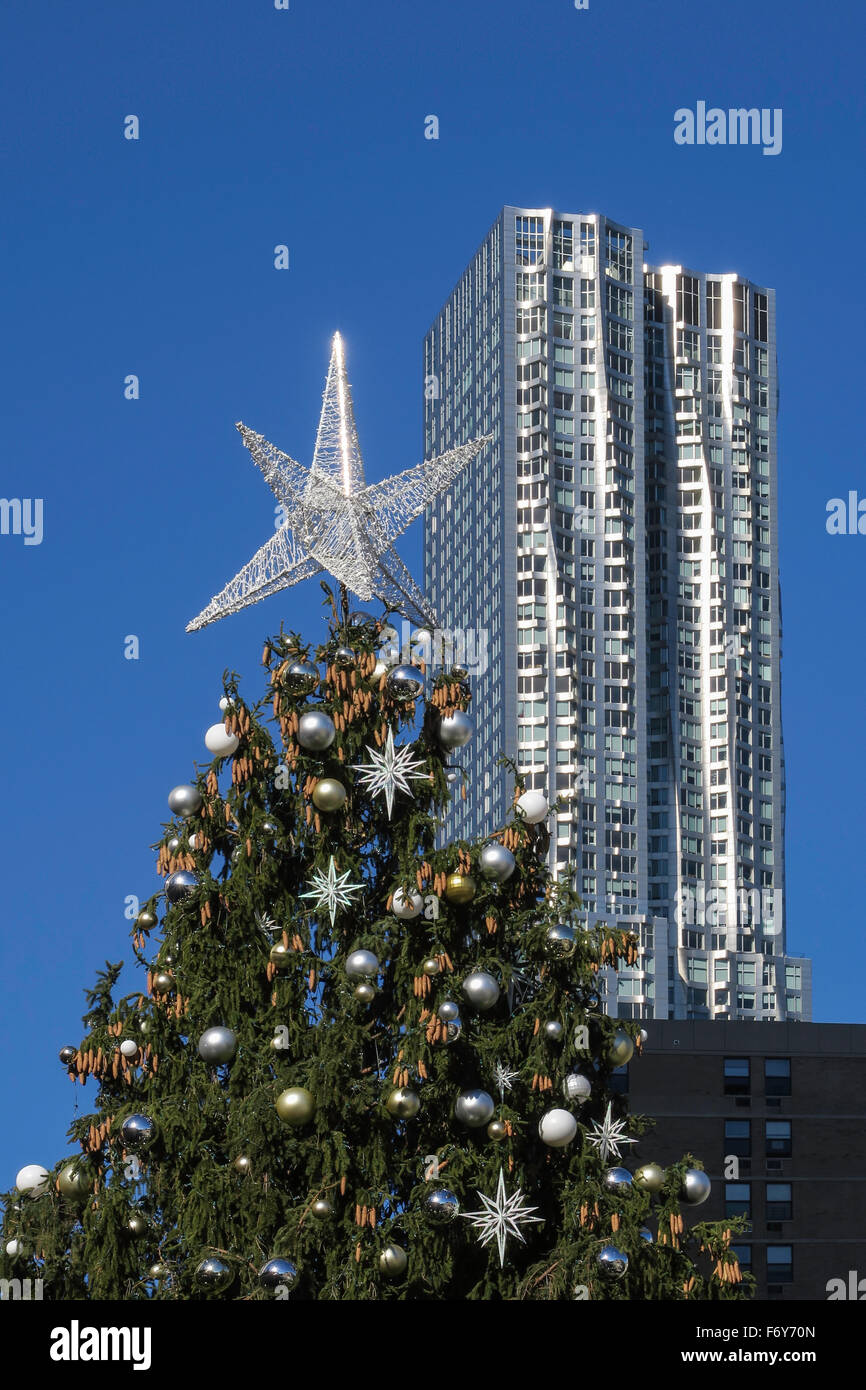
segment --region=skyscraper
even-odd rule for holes
[[[607,1010],[617,1016],[808,1019],[811,1012],[810,962],[784,954],[784,764],[780,697],[781,620],[777,550],[775,302],[773,292],[737,276],[645,265],[643,232],[595,214],[504,207],[424,339],[426,453],[430,455],[491,432],[495,440],[427,512],[425,589],[445,628],[483,630],[487,646],[474,678],[478,733],[458,760],[470,774],[468,802],[456,801],[446,834],[485,834],[503,823],[512,780],[500,756],[514,760],[529,785],[562,800],[551,822],[551,867],[571,874],[591,925],[605,920],[633,928],[642,939],[639,967],[608,979]]]

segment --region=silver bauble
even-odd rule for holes
[[[354,666],[357,660],[357,656],[354,650],[347,645],[341,644],[336,649],[334,655],[334,664],[343,669],[348,669]]]
[[[507,847],[497,842],[490,842],[482,848],[479,859],[479,863],[482,876],[488,881],[500,884],[506,881],[514,871],[516,864],[515,856]]]
[[[386,1107],[391,1115],[400,1119],[410,1119],[417,1115],[420,1108],[420,1098],[415,1091],[407,1087],[400,1087],[390,1093],[386,1102]]]
[[[316,752],[324,751],[333,743],[336,732],[334,722],[325,710],[313,709],[304,712],[300,717],[297,735],[298,743],[306,750]]]
[[[621,1195],[631,1191],[633,1184],[632,1174],[626,1169],[620,1166],[614,1166],[606,1170],[603,1176],[603,1185],[607,1191]]]
[[[566,1098],[579,1104],[584,1103],[591,1094],[591,1082],[579,1072],[571,1072],[564,1079],[562,1085],[563,1092]]]
[[[158,971],[152,977],[151,985],[152,991],[156,996],[164,996],[170,993],[174,987],[175,983],[174,978],[169,972],[163,971]]]
[[[424,1200],[424,1212],[435,1224],[442,1225],[448,1224],[455,1219],[459,1211],[459,1203],[455,1194],[447,1188],[438,1188],[429,1192]]]
[[[402,1276],[408,1266],[408,1257],[406,1251],[401,1247],[391,1243],[382,1250],[379,1260],[380,1272],[387,1277],[396,1279]]]
[[[702,1203],[709,1197],[711,1189],[711,1182],[705,1171],[698,1169],[688,1169],[684,1176],[682,1190],[683,1199],[690,1205],[697,1205]]]
[[[293,1262],[287,1259],[278,1257],[270,1260],[261,1267],[258,1275],[261,1286],[268,1289],[284,1288],[290,1290],[296,1285],[298,1277],[297,1267]]]
[[[261,834],[271,837],[275,837],[279,833],[277,825],[270,820],[266,819],[261,822],[258,828]]]
[[[639,1035],[639,1040],[642,1047],[646,1045],[648,1040],[648,1033],[646,1029],[641,1029]]]
[[[132,1237],[138,1239],[142,1238],[148,1233],[148,1223],[144,1216],[138,1213],[133,1213],[129,1218],[127,1222],[127,1229]]]
[[[295,661],[290,664],[282,679],[283,686],[289,693],[300,695],[312,693],[319,681],[320,675],[317,667],[309,661]]]
[[[311,1209],[313,1215],[320,1220],[326,1220],[333,1216],[334,1212],[334,1206],[328,1199],[320,1198],[313,1202]]]
[[[597,991],[593,990],[589,990],[583,995],[582,1002],[585,1009],[589,1011],[596,1011],[600,1007],[601,999]]]
[[[331,813],[341,809],[345,804],[347,797],[347,790],[343,783],[335,778],[322,778],[317,783],[312,792],[312,801],[317,808],[327,813]]]
[[[423,974],[433,977],[438,975],[441,971],[441,966],[439,960],[435,957],[428,957],[422,963],[421,967]]]
[[[366,979],[373,978],[378,974],[380,967],[378,959],[371,951],[364,949],[356,949],[350,953],[346,960],[346,973],[349,978]]]
[[[377,629],[379,620],[375,616],[362,610],[354,610],[349,615],[347,621],[347,626],[350,631],[357,634],[367,628]]]
[[[598,1252],[597,1263],[601,1275],[606,1279],[612,1280],[621,1278],[626,1273],[628,1266],[628,1257],[623,1251],[612,1245],[606,1245]]]
[[[147,1149],[153,1142],[156,1136],[156,1126],[150,1118],[140,1113],[136,1113],[127,1117],[122,1123],[120,1129],[120,1137],[125,1148],[134,1153]]]
[[[572,928],[566,924],[557,924],[550,926],[546,934],[546,948],[549,958],[560,960],[569,958],[574,954],[577,944],[576,934]]]
[[[59,1053],[59,1059],[64,1065],[68,1066],[74,1061],[78,1051],[73,1046],[64,1046]]]
[[[495,1006],[500,996],[500,988],[498,982],[489,972],[481,970],[474,970],[464,979],[462,987],[470,1002],[478,1009],[482,1011],[487,1011]]]
[[[392,899],[392,910],[395,916],[403,920],[410,920],[416,918],[423,909],[423,898],[418,892],[411,892],[408,896],[399,888],[394,891]]]
[[[457,1017],[450,1020],[445,1023],[445,1036],[444,1040],[446,1044],[450,1044],[458,1040],[462,1034],[463,1024],[461,1018]]]
[[[571,1112],[561,1108],[553,1108],[542,1115],[538,1125],[538,1133],[543,1143],[552,1148],[563,1148],[572,1142],[577,1132],[577,1121]]]
[[[608,1059],[615,1066],[625,1066],[631,1059],[634,1052],[634,1042],[631,1036],[623,1029],[617,1029],[608,1049]]]
[[[456,786],[460,779],[460,773],[459,769],[453,768],[447,768],[445,771],[445,777],[446,783],[450,786]]]
[[[283,1091],[277,1099],[276,1108],[281,1119],[294,1126],[301,1126],[306,1124],[313,1118],[316,1108],[316,1100],[310,1091],[302,1087],[290,1087]]]
[[[437,1011],[439,1018],[444,1022],[453,1021],[459,1017],[459,1007],[455,1001],[445,1000],[439,1007]]]
[[[202,795],[196,786],[189,784],[180,784],[172,789],[168,796],[168,803],[172,813],[185,819],[195,814],[202,808]]]
[[[417,668],[410,665],[399,665],[391,670],[385,682],[385,692],[398,703],[407,703],[413,701],[424,691],[424,674]]]
[[[641,1190],[651,1193],[656,1193],[660,1191],[665,1181],[665,1171],[659,1164],[651,1162],[643,1165],[636,1170],[633,1176],[634,1185]]]
[[[187,870],[178,870],[170,875],[165,882],[165,892],[168,903],[173,905],[194,894],[199,885],[199,880],[195,874]]]
[[[354,992],[354,996],[361,1003],[368,1004],[372,1002],[376,995],[376,989],[371,983],[364,981],[355,986]]]
[[[233,1165],[237,1172],[245,1176],[251,1169],[251,1159],[245,1155],[238,1155],[235,1159]]]
[[[474,720],[467,714],[460,710],[455,710],[451,716],[444,716],[440,719],[437,733],[440,744],[447,750],[451,750],[463,747],[468,743],[474,732]]]
[[[161,1261],[157,1261],[148,1268],[148,1277],[153,1280],[158,1280],[166,1278],[169,1272],[167,1265]]]
[[[232,1268],[228,1263],[217,1257],[207,1257],[200,1262],[195,1271],[195,1278],[199,1285],[213,1292],[221,1292],[226,1290],[233,1281],[234,1273]]]
[[[557,1042],[561,1040],[563,1035],[563,1024],[558,1020],[546,1020],[543,1027],[544,1036],[551,1042]]]
[[[119,1048],[120,1054],[129,1060],[137,1059],[139,1055],[139,1047],[136,1041],[132,1039],[125,1039],[120,1042]]]
[[[641,1227],[639,1231],[639,1238],[649,1244],[654,1244],[654,1238],[652,1232],[646,1227]]]
[[[471,1088],[460,1093],[456,1100],[454,1113],[457,1120],[468,1127],[479,1128],[487,1125],[493,1117],[495,1110],[495,1105],[491,1096],[484,1090],[477,1088]]]
[[[173,836],[168,841],[166,845],[166,849],[171,856],[176,856],[181,847],[181,841],[177,836]]]
[[[214,1026],[207,1029],[201,1036],[198,1043],[198,1052],[204,1061],[212,1065],[217,1065],[229,1062],[234,1058],[237,1048],[237,1037],[232,1030],[224,1026]]]

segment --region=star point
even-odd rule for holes
[[[620,1158],[620,1145],[637,1143],[637,1140],[624,1135],[625,1121],[612,1119],[612,1103],[608,1102],[603,1124],[593,1121],[593,1131],[587,1134],[588,1142],[594,1146],[598,1151],[602,1161],[606,1162],[609,1157]]]
[[[337,909],[351,906],[353,893],[362,889],[364,884],[349,883],[349,873],[337,874],[334,856],[331,854],[327,874],[323,874],[320,870],[316,870],[311,877],[313,888],[309,891],[300,895],[303,899],[314,899],[317,910],[328,910],[331,925],[333,929]]]
[[[386,801],[389,821],[391,818],[395,794],[397,790],[413,796],[409,780],[429,780],[429,772],[422,761],[412,757],[412,745],[396,749],[394,743],[393,730],[389,727],[385,750],[381,751],[369,745],[367,749],[372,765],[352,765],[351,770],[357,773],[365,788],[374,796],[384,793]]]
[[[462,1213],[463,1218],[470,1220],[479,1232],[479,1242],[483,1247],[496,1238],[501,1268],[504,1264],[505,1246],[508,1236],[512,1236],[525,1244],[525,1238],[520,1228],[524,1224],[541,1223],[544,1219],[531,1214],[538,1210],[525,1204],[522,1190],[518,1188],[511,1196],[506,1195],[504,1173],[500,1168],[495,1200],[478,1191],[478,1195],[483,1207],[483,1211]]]

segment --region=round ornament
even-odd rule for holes
[[[158,919],[155,913],[147,909],[142,909],[138,914],[135,920],[135,924],[139,931],[144,932],[148,932],[154,929],[158,924]]]
[[[316,1100],[310,1091],[302,1087],[290,1087],[282,1092],[276,1102],[276,1109],[281,1119],[294,1126],[301,1126],[306,1124],[313,1118],[316,1108]]]
[[[224,722],[220,722],[210,726],[205,733],[205,743],[208,750],[216,757],[226,757],[232,755],[236,750],[239,744],[239,739],[237,735],[226,730]]]
[[[439,722],[438,737],[443,748],[450,751],[465,746],[471,738],[474,732],[474,720],[462,710],[455,710],[452,715],[442,717]]]
[[[381,681],[382,676],[386,675],[389,668],[388,664],[380,657],[377,660],[372,673],[372,679],[376,681]]]
[[[646,1227],[641,1227],[639,1231],[639,1238],[649,1244],[654,1244],[654,1238],[652,1232]]]
[[[458,905],[468,904],[474,898],[476,890],[475,882],[471,875],[454,873],[447,876],[445,890],[445,896],[448,901]]]
[[[348,629],[352,632],[357,634],[367,629],[378,629],[378,624],[379,620],[373,615],[362,610],[354,610],[349,614],[347,622]]]
[[[218,707],[225,713],[234,708],[235,704],[234,698],[225,694],[218,702]]]
[[[539,1122],[538,1129],[539,1136],[544,1144],[550,1147],[557,1148],[565,1147],[573,1141],[577,1132],[577,1121],[571,1112],[561,1108],[554,1108],[544,1114]]]
[[[320,752],[330,747],[334,740],[336,732],[334,722],[324,710],[315,709],[307,711],[300,716],[297,738],[299,743],[304,749],[314,752]]]
[[[144,1238],[148,1231],[148,1221],[139,1213],[133,1213],[129,1218],[127,1222],[127,1229],[131,1236],[136,1239]]]
[[[242,1175],[249,1173],[251,1169],[251,1159],[245,1155],[238,1155],[234,1160],[233,1165],[236,1171]]]
[[[498,982],[489,972],[482,970],[474,970],[464,979],[462,987],[470,1002],[478,1009],[482,1011],[487,1011],[495,1006],[500,996],[500,988]]]
[[[126,1117],[121,1125],[120,1134],[124,1147],[132,1152],[142,1151],[152,1144],[156,1135],[156,1128],[154,1122],[148,1117],[141,1113],[137,1113]]]
[[[446,1225],[455,1219],[459,1211],[459,1203],[455,1194],[447,1188],[438,1188],[429,1192],[424,1200],[424,1212],[436,1225]]]
[[[439,1007],[437,1011],[439,1019],[445,1022],[450,1022],[459,1018],[459,1007],[456,1002],[449,1000],[445,1000]]]
[[[306,695],[315,690],[320,678],[319,672],[316,666],[308,661],[294,661],[289,666],[283,677],[282,682],[288,692],[297,695]]]
[[[512,874],[516,866],[516,860],[514,854],[505,846],[496,842],[489,842],[482,848],[479,859],[480,870],[483,877],[488,881],[499,884],[504,883]]]
[[[198,889],[199,881],[195,874],[187,870],[178,870],[170,875],[165,882],[165,892],[168,903],[173,905],[191,896]]]
[[[398,703],[408,703],[414,700],[424,691],[424,674],[417,668],[410,665],[399,665],[391,670],[386,680],[385,691],[390,697]]]
[[[152,978],[152,992],[158,996],[164,996],[170,993],[174,986],[174,978],[169,972],[159,971]]]
[[[198,1043],[198,1051],[203,1060],[211,1065],[218,1065],[226,1063],[233,1059],[237,1050],[237,1035],[230,1029],[221,1025],[208,1028],[201,1036]]]
[[[202,1260],[198,1265],[195,1272],[196,1281],[202,1287],[214,1292],[223,1292],[231,1285],[234,1276],[232,1268],[228,1263],[217,1257],[209,1257]]]
[[[91,1192],[92,1178],[83,1164],[75,1160],[65,1165],[61,1170],[57,1179],[57,1190],[64,1197],[70,1200],[78,1202],[86,1201]]]
[[[436,957],[428,957],[422,963],[421,969],[424,974],[431,977],[437,976],[441,971],[441,967],[440,963]]]
[[[334,655],[334,664],[341,669],[348,669],[352,667],[356,664],[357,658],[355,651],[347,645],[341,644],[336,649]]]
[[[609,1061],[615,1066],[625,1066],[631,1059],[634,1052],[634,1042],[630,1035],[623,1029],[618,1029],[611,1042],[608,1052]]]
[[[379,1264],[381,1273],[389,1278],[395,1279],[403,1276],[408,1264],[408,1257],[406,1251],[401,1247],[391,1243],[383,1249],[380,1255]]]
[[[577,945],[576,932],[566,924],[554,924],[549,927],[546,936],[546,950],[549,957],[556,960],[562,960],[570,958],[575,952]]]
[[[591,1083],[588,1078],[578,1072],[570,1072],[563,1081],[563,1092],[566,1098],[578,1104],[583,1104],[591,1094]]]
[[[298,1274],[296,1265],[290,1260],[278,1257],[270,1260],[263,1265],[259,1271],[259,1282],[262,1287],[270,1290],[280,1288],[291,1290],[297,1284]]]
[[[402,1087],[392,1091],[388,1097],[386,1107],[391,1115],[399,1119],[410,1119],[417,1115],[420,1108],[420,1098],[416,1092],[410,1088]]]
[[[354,995],[357,1000],[364,1004],[368,1004],[372,1002],[376,995],[376,989],[372,984],[366,981],[362,981],[361,983],[357,984],[354,990]]]
[[[59,1059],[64,1065],[69,1066],[74,1061],[78,1051],[73,1046],[64,1046],[59,1053]]]
[[[167,841],[166,848],[171,856],[176,856],[181,847],[181,841],[177,836],[173,836]]]
[[[546,1020],[543,1026],[543,1032],[548,1041],[555,1043],[561,1041],[564,1032],[563,1025],[559,1020]]]
[[[317,808],[327,813],[335,812],[344,806],[347,798],[347,791],[342,782],[334,778],[322,778],[315,786],[312,793],[312,799]]]
[[[132,1039],[125,1039],[120,1042],[119,1049],[121,1055],[131,1061],[138,1058],[139,1054],[139,1047],[136,1041]]]
[[[507,1137],[507,1129],[505,1123],[500,1120],[492,1120],[487,1127],[487,1134],[490,1139],[496,1141],[501,1141]]]
[[[682,1190],[683,1199],[690,1205],[698,1205],[702,1203],[709,1197],[711,1189],[711,1182],[705,1171],[698,1169],[688,1169],[684,1176]]]
[[[491,1096],[484,1090],[477,1088],[471,1088],[460,1093],[455,1102],[455,1117],[461,1123],[471,1128],[479,1128],[487,1125],[493,1117],[495,1110],[495,1105]]]
[[[168,1266],[161,1261],[157,1261],[148,1268],[148,1277],[153,1280],[159,1280],[168,1277]]]
[[[334,1206],[328,1199],[320,1198],[315,1201],[312,1205],[312,1213],[318,1220],[326,1220],[330,1218],[334,1215]]]
[[[607,1191],[620,1195],[624,1195],[632,1189],[633,1183],[632,1174],[626,1169],[620,1166],[615,1166],[607,1169],[603,1177],[603,1185]]]
[[[380,965],[378,960],[374,953],[365,949],[356,949],[350,953],[346,960],[346,974],[351,979],[368,979],[373,978],[379,973]]]
[[[49,1183],[49,1173],[42,1165],[32,1164],[24,1167],[18,1172],[15,1182],[15,1186],[19,1192],[35,1197],[40,1195],[46,1191]]]
[[[25,1257],[25,1248],[22,1241],[15,1239],[11,1239],[6,1243],[5,1248],[6,1254],[12,1258],[20,1258]]]
[[[634,1185],[641,1190],[650,1193],[656,1193],[660,1191],[665,1181],[665,1171],[659,1164],[651,1162],[643,1165],[636,1170],[633,1176]]]
[[[639,1040],[642,1047],[646,1045],[648,1041],[648,1033],[646,1029],[641,1029],[639,1035]]]
[[[168,796],[168,804],[173,814],[178,815],[185,819],[195,814],[202,808],[202,796],[197,787],[191,784],[180,784],[172,789]]]
[[[444,1043],[451,1044],[460,1039],[463,1028],[463,1023],[459,1016],[450,1020],[445,1023],[445,1034]]]
[[[547,799],[540,791],[530,790],[523,793],[517,800],[516,809],[519,815],[529,824],[536,824],[544,820],[548,813],[549,807]]]
[[[590,990],[584,994],[582,1001],[585,1009],[589,1011],[596,1011],[600,1008],[601,1000],[600,996],[596,990]]]
[[[415,919],[421,912],[423,908],[423,898],[418,892],[411,892],[408,896],[399,888],[394,891],[392,902],[392,910],[395,916],[403,920]]]
[[[623,1251],[612,1245],[605,1245],[599,1252],[597,1259],[597,1264],[602,1277],[609,1280],[619,1279],[625,1275],[628,1267],[628,1257]]]
[[[294,952],[283,942],[277,942],[271,948],[269,954],[269,961],[277,967],[279,971],[288,970],[291,966]]]

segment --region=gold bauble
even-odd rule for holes
[[[326,812],[333,812],[342,808],[346,801],[347,793],[345,786],[339,780],[332,778],[322,778],[316,785],[312,793],[312,799],[317,808]]]
[[[454,873],[446,877],[445,896],[448,901],[460,905],[468,904],[474,898],[476,890],[475,880],[470,875]]]
[[[300,1126],[307,1123],[312,1119],[316,1109],[316,1101],[311,1092],[302,1087],[290,1087],[281,1093],[276,1102],[276,1109],[281,1119],[294,1126]]]

